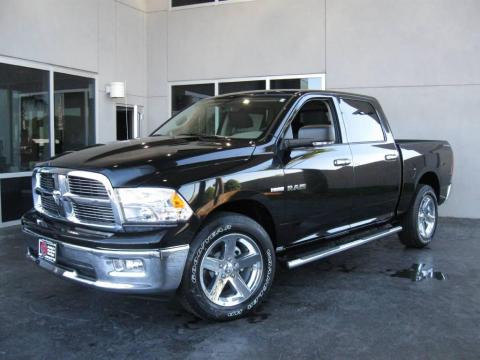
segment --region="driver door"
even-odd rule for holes
[[[289,227],[293,236],[287,246],[332,235],[349,229],[354,187],[354,178],[351,149],[345,140],[344,131],[340,126],[340,122],[335,109],[335,99],[323,96],[308,96],[297,105],[297,110],[292,117],[284,136],[285,139],[297,139],[301,128],[305,126],[320,126],[329,129],[330,136],[327,142],[321,142],[300,148],[287,149],[284,160],[284,171],[285,187],[284,191],[286,219],[292,220]]]

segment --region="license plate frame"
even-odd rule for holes
[[[38,255],[39,259],[42,259],[48,261],[52,263],[56,263],[57,255],[57,244],[54,242],[46,239],[40,238],[39,237],[38,244]]]

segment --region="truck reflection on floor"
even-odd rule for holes
[[[433,278],[439,280],[446,280],[446,274],[442,272],[438,271],[433,271],[433,267],[427,267],[427,265],[422,263],[418,264],[414,263],[410,268],[398,271],[389,276],[396,277],[406,278],[416,282],[426,279]]]

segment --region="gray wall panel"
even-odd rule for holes
[[[327,87],[341,88],[346,87],[459,84],[480,84],[480,69],[478,62],[480,55],[480,0],[401,0],[328,0],[327,5]]]
[[[141,11],[125,5],[121,3],[117,3],[116,16],[116,76],[119,81],[126,81],[127,92],[136,96],[146,96],[146,30],[145,13]]]
[[[148,77],[147,81],[148,91],[148,96],[166,96],[168,91],[167,86],[167,12],[163,11],[147,13],[147,67]]]
[[[96,72],[98,68],[98,0],[67,1],[63,0],[43,0],[39,1],[23,0],[2,0],[0,6],[0,55],[4,55],[84,70]]]
[[[323,73],[325,69],[324,42],[324,15],[325,5],[324,0],[260,0],[171,11],[168,20],[168,77],[169,81],[215,78],[256,76],[305,73]]]

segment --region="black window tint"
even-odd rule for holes
[[[202,84],[184,85],[180,85],[172,86],[172,115],[176,114],[187,107],[193,104],[202,99],[210,97],[215,95],[215,85],[212,83],[208,84]]]
[[[22,215],[33,207],[32,198],[31,177],[22,177],[20,178],[9,178],[0,180],[0,189],[1,201],[2,217],[0,220],[4,222],[11,221],[19,219]]]
[[[37,162],[44,161],[50,157],[49,120],[50,101],[49,92],[49,72],[20,66],[5,64],[0,64],[0,173],[27,171],[32,169]]]
[[[247,81],[229,82],[219,83],[219,93],[220,95],[224,94],[244,91],[265,90],[266,88],[266,80],[255,80],[253,81]]]
[[[384,141],[384,135],[380,121],[374,108],[369,102],[346,99],[341,99],[341,109],[347,132],[348,139],[350,143],[359,142],[377,142]]]
[[[95,143],[95,79],[83,77],[68,74],[58,73],[54,73],[54,114],[55,136],[55,153],[60,154],[66,151],[77,150],[81,148]]]
[[[207,3],[212,3],[215,1],[213,0],[172,0],[172,7],[185,6],[189,5],[193,5]]]

